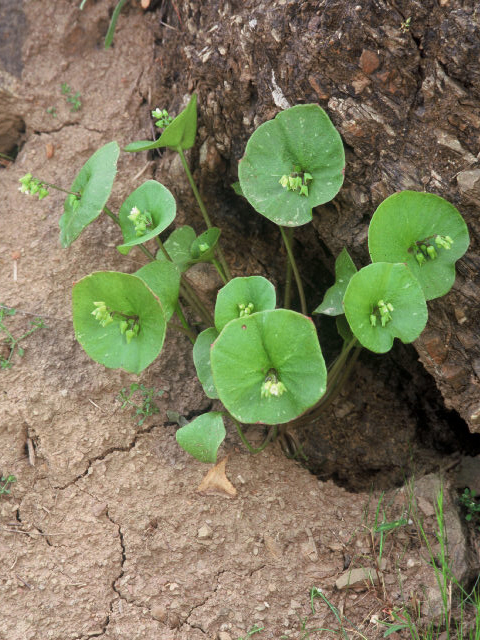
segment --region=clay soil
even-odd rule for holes
[[[322,482],[296,462],[286,458],[277,443],[258,456],[250,456],[232,433],[220,451],[219,460],[228,455],[227,474],[238,494],[200,494],[196,490],[208,468],[185,454],[175,443],[176,425],[168,420],[167,410],[190,418],[209,407],[196,377],[188,341],[169,332],[163,355],[139,377],[106,369],[90,360],[75,340],[71,319],[70,299],[73,282],[97,269],[134,271],[145,262],[142,253],[134,251],[126,258],[117,254],[118,231],[107,217],[90,226],[68,250],[60,247],[58,225],[64,196],[54,192],[42,202],[18,192],[18,179],[27,172],[68,188],[82,164],[99,146],[116,139],[121,147],[138,137],[144,122],[142,105],[150,103],[155,67],[154,14],[132,9],[119,21],[114,48],[104,52],[102,43],[112,2],[92,2],[87,13],[79,14],[77,2],[29,0],[23,4],[27,18],[24,41],[16,40],[19,58],[10,69],[13,91],[22,102],[26,131],[16,160],[0,170],[2,201],[0,205],[0,302],[18,313],[4,321],[15,336],[28,330],[32,319],[41,316],[48,328],[38,330],[23,342],[24,356],[14,355],[11,368],[0,371],[0,471],[18,478],[9,496],[0,496],[0,640],[86,640],[93,637],[112,639],[191,640],[245,638],[254,625],[264,628],[254,638],[319,638],[333,635],[325,630],[305,636],[305,629],[327,628],[339,634],[339,623],[325,601],[316,597],[312,614],[309,591],[316,586],[337,609],[350,637],[379,638],[385,630],[376,621],[387,620],[392,606],[403,606],[413,592],[422,603],[424,615],[435,615],[435,579],[415,521],[389,535],[378,567],[378,536],[372,535],[379,492],[351,493],[330,481]],[[155,178],[170,186],[168,175],[160,175],[145,154],[122,154],[110,204],[113,210],[146,178]],[[421,517],[433,543],[434,491],[415,502],[409,487],[391,492],[384,502],[388,520],[402,519],[406,513]],[[139,426],[131,410],[121,408],[118,392],[136,381],[165,393],[156,400],[160,411]],[[360,581],[354,589],[338,589],[334,584],[347,569],[373,568],[370,579]],[[81,94],[82,108],[74,113],[59,90],[64,81]],[[253,442],[264,434],[250,431]],[[188,220],[189,210],[179,212]]]

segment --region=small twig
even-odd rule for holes
[[[152,165],[152,161],[148,161],[142,169],[134,176],[132,180],[133,182],[140,178],[147,169],[148,167]]]
[[[180,32],[182,32],[177,28],[172,26],[162,21],[158,22],[163,26],[164,26],[175,31]]]
[[[29,436],[27,439],[28,458],[31,466],[35,466],[35,452],[33,443],[31,438]]]
[[[33,589],[33,587],[17,574],[14,575],[27,587],[31,590]]]
[[[94,406],[98,409],[102,411],[103,412],[107,412],[103,409],[92,400],[89,398],[88,397],[88,401]]]

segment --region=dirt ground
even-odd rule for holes
[[[259,626],[258,639],[305,638],[305,630],[323,627],[339,633],[339,624],[331,609],[318,597],[312,614],[310,592],[316,586],[337,610],[350,636],[381,637],[392,607],[407,605],[415,593],[425,618],[439,616],[438,589],[418,527],[418,517],[434,546],[434,507],[439,482],[431,475],[384,497],[387,520],[413,519],[389,535],[380,561],[377,535],[373,534],[379,492],[351,493],[329,481],[323,482],[283,454],[277,443],[255,458],[246,452],[234,434],[229,435],[218,458],[228,455],[227,474],[238,494],[200,494],[196,490],[208,468],[185,454],[175,443],[175,425],[166,417],[169,410],[190,418],[210,406],[196,377],[188,341],[169,332],[163,355],[139,377],[106,369],[90,360],[75,340],[71,320],[70,300],[72,283],[98,268],[133,272],[145,261],[135,250],[126,259],[117,253],[118,233],[107,217],[90,226],[67,251],[60,247],[58,225],[64,196],[54,192],[42,202],[18,192],[18,179],[27,172],[67,188],[86,159],[102,145],[116,139],[121,147],[139,137],[141,105],[155,108],[150,99],[155,68],[154,14],[132,10],[119,20],[113,50],[102,50],[110,1],[92,2],[88,12],[78,13],[77,2],[28,0],[23,7],[28,23],[24,42],[15,42],[24,65],[7,69],[10,90],[26,124],[24,143],[15,161],[0,170],[0,303],[18,311],[7,323],[14,336],[26,331],[32,318],[42,317],[48,328],[40,329],[24,340],[25,357],[14,356],[11,368],[0,371],[0,471],[18,478],[9,496],[0,496],[0,640],[84,640],[88,638],[172,640],[238,640]],[[133,189],[152,176],[170,186],[143,154],[122,154],[110,204],[114,210]],[[121,409],[118,392],[135,381],[164,392],[157,402],[160,412],[139,426],[131,411]],[[447,492],[446,509],[453,565],[463,579],[471,576],[471,556],[457,511]],[[371,575],[348,590],[335,583],[344,573],[359,568],[372,568]],[[59,87],[65,82],[81,95],[82,109],[72,113]],[[329,636],[329,632],[311,632],[311,639]],[[263,437],[253,429],[248,437]]]

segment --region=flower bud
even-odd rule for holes
[[[437,257],[437,253],[433,245],[429,245],[427,248],[427,252],[429,256],[432,260],[436,258]]]

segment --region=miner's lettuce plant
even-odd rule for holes
[[[200,461],[213,463],[226,434],[224,420],[231,419],[244,443],[251,452],[258,452],[286,428],[313,421],[336,396],[350,373],[362,347],[377,353],[387,353],[396,338],[406,343],[414,341],[425,328],[428,315],[426,301],[445,294],[455,282],[455,263],[467,250],[469,241],[467,227],[455,207],[436,195],[406,191],[388,197],[374,213],[367,236],[372,263],[358,270],[344,248],[335,263],[335,282],[312,313],[334,316],[344,346],[327,371],[314,322],[308,317],[308,306],[293,249],[294,228],[312,221],[313,208],[334,198],[343,184],[345,159],[341,138],[325,112],[317,105],[299,105],[278,114],[274,120],[262,124],[251,136],[240,164],[237,190],[256,210],[278,226],[288,255],[283,306],[278,309],[277,290],[267,278],[255,275],[232,278],[221,245],[221,230],[213,225],[191,173],[184,152],[195,144],[197,122],[196,95],[175,119],[162,108],[151,112],[161,133],[156,141],[139,141],[129,144],[125,151],[136,152],[165,147],[178,153],[207,228],[199,234],[189,224],[167,232],[175,219],[176,203],[168,188],[150,179],[129,194],[116,214],[107,207],[120,149],[114,141],[95,152],[82,168],[67,194],[60,226],[60,243],[66,248],[103,212],[118,225],[122,236],[116,248],[124,255],[137,246],[150,261],[132,274],[102,270],[86,276],[73,286],[73,319],[76,338],[91,358],[105,366],[139,374],[157,358],[163,348],[167,327],[184,333],[193,344],[193,362],[206,395],[220,405],[177,430],[177,440],[181,447]],[[202,301],[188,278],[189,268],[199,263],[212,263],[224,283],[212,309]],[[29,175],[22,177],[20,190],[44,198],[54,186]],[[264,424],[268,431],[264,442],[256,449],[247,441],[242,424]],[[297,288],[301,312],[291,309],[293,280]],[[188,318],[199,320],[194,326]]]

